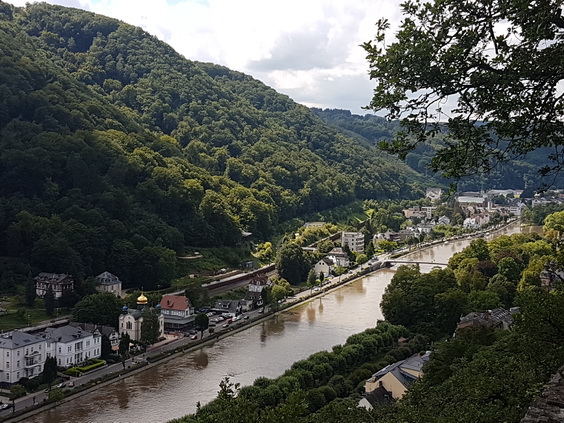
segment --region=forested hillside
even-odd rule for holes
[[[518,160],[514,160],[510,163],[500,164],[488,174],[471,176],[463,178],[458,181],[459,190],[502,189],[523,189],[527,187],[533,190],[542,188],[543,183],[559,188],[564,187],[564,180],[561,176],[542,179],[538,171],[546,164],[546,160],[552,152],[549,148],[541,148]],[[402,130],[398,121],[390,122],[383,118],[378,116],[367,114],[363,116],[353,114],[347,110],[313,108],[313,112],[327,123],[339,129],[345,134],[369,145],[377,145],[383,141],[392,141],[397,131]],[[418,145],[414,150],[406,155],[405,162],[414,170],[421,174],[434,177],[438,184],[447,185],[453,181],[443,178],[438,174],[433,174],[429,167],[434,154],[443,147],[440,134],[433,139],[429,139],[428,144]]]
[[[270,236],[277,223],[308,213],[348,203],[356,199],[418,196],[424,183],[421,177],[403,164],[330,128],[310,111],[252,78],[215,65],[191,62],[154,37],[125,23],[79,10],[38,3],[19,9],[0,1],[0,291],[10,291],[31,274],[42,271],[71,273],[79,279],[108,270],[118,275],[128,284],[150,286],[169,281],[174,275],[175,255],[188,247],[234,245],[240,240],[241,229],[252,232],[259,240]]]

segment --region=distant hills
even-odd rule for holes
[[[240,241],[241,230],[250,231],[261,240],[270,236],[276,223],[357,200],[418,197],[430,181],[394,158],[378,151],[372,144],[344,134],[302,106],[251,77],[214,64],[190,62],[162,42],[142,30],[119,21],[80,10],[39,3],[19,8],[0,2],[0,290],[9,290],[22,283],[25,275],[39,271],[72,273],[78,279],[108,270],[130,283],[149,287],[172,277],[174,256],[189,247],[234,245]]]
[[[533,191],[540,189],[544,183],[559,188],[564,187],[564,180],[561,176],[541,179],[538,170],[546,165],[547,157],[553,152],[547,148],[541,148],[518,160],[513,161],[508,164],[499,164],[489,175],[479,175],[466,178],[457,181],[459,190],[502,189],[520,189],[529,188]],[[384,118],[368,114],[363,116],[352,114],[349,110],[330,109],[320,110],[322,109],[312,109],[316,115],[332,126],[341,130],[344,134],[368,145],[377,145],[382,141],[389,141],[393,139],[394,135],[400,128],[399,121],[389,122]],[[429,165],[436,150],[441,148],[441,140],[438,138],[428,145],[419,146],[406,156],[406,163],[418,173],[432,177],[441,185],[448,185],[451,181],[430,173]]]

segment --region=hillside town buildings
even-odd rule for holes
[[[111,293],[118,297],[122,297],[122,283],[120,279],[115,275],[106,271],[95,277],[96,285],[97,283],[96,290],[102,293],[106,292]]]
[[[47,293],[49,289],[51,289],[56,299],[61,298],[64,290],[74,290],[74,281],[73,277],[67,274],[61,274],[41,272],[34,278],[36,285],[36,293],[39,298],[43,298]]]

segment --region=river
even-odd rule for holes
[[[248,385],[261,376],[273,378],[280,375],[296,361],[322,350],[330,350],[332,346],[344,343],[348,336],[374,326],[382,316],[379,305],[384,290],[394,274],[393,269],[386,269],[366,276],[239,333],[216,342],[212,345],[182,355],[115,383],[28,419],[26,423],[74,423],[78,422],[107,423],[163,422],[195,412],[197,402],[206,403],[215,397],[219,383],[224,377],[229,376],[232,382]],[[410,254],[409,259],[446,263],[451,256],[469,244],[468,239],[442,244]],[[522,230],[517,226],[512,226],[500,232],[507,235]],[[433,266],[421,265],[423,272],[428,270]]]

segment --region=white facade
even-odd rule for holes
[[[360,232],[342,232],[341,243],[342,247],[348,246],[351,251],[355,252],[364,253],[364,234]]]
[[[0,384],[4,385],[17,383],[23,377],[32,378],[40,374],[43,370],[44,363],[46,358],[46,341],[40,337],[18,331],[14,331],[0,336]]]
[[[56,357],[58,366],[65,367],[70,367],[81,364],[88,359],[97,358],[101,356],[101,335],[97,330],[93,333],[85,331],[78,327],[77,328],[69,325],[57,328],[49,328],[42,334],[46,342],[47,356]]]
[[[335,265],[336,266],[345,267],[349,267],[350,263],[348,256],[345,252],[343,252],[342,248],[335,247],[328,253],[327,258],[329,258]]]
[[[314,267],[314,272],[318,278],[321,272],[326,276],[330,275],[332,270],[333,270],[334,265],[332,261],[326,257],[324,257],[316,263]]]
[[[143,312],[139,310],[133,309],[126,309],[119,317],[119,330],[120,336],[127,333],[132,341],[134,340],[138,341],[141,340],[141,333],[143,321]],[[158,313],[159,337],[164,336],[164,318],[163,314]]]

